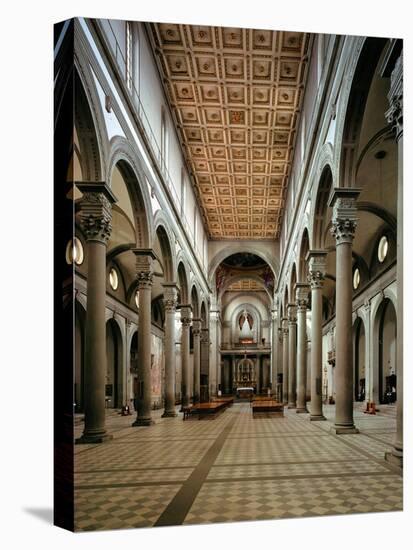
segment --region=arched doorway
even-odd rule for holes
[[[394,403],[397,397],[396,392],[397,370],[396,346],[397,328],[397,323],[396,312],[393,304],[390,299],[385,299],[381,305],[377,314],[380,315],[379,322],[379,397],[380,403]]]
[[[120,408],[122,405],[123,394],[122,381],[122,339],[119,327],[114,319],[110,319],[106,325],[106,341],[107,363],[106,386],[106,406],[109,408]]]
[[[365,359],[366,341],[364,325],[363,321],[358,317],[354,324],[353,331],[354,353],[354,401],[365,401],[366,381]]]

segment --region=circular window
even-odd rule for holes
[[[66,248],[66,262],[69,264],[75,263],[77,265],[81,265],[84,260],[84,252],[82,242],[75,236],[74,239],[69,241]]]
[[[388,240],[386,236],[382,236],[379,243],[378,248],[378,259],[380,263],[383,263],[387,255],[389,245]]]
[[[135,294],[135,303],[137,308],[139,309],[139,290],[137,290]]]
[[[110,270],[109,275],[109,280],[111,288],[116,291],[119,283],[118,274],[115,268],[112,267]]]
[[[359,268],[357,268],[354,270],[353,277],[353,289],[355,290],[359,287],[360,281],[360,273]]]

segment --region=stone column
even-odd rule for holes
[[[162,417],[173,417],[177,416],[175,408],[175,385],[176,363],[175,334],[175,319],[177,300],[177,288],[175,283],[163,284],[164,292],[165,324],[164,344],[165,362],[165,408]]]
[[[220,380],[217,378],[218,368],[218,364],[220,360],[219,341],[218,337],[219,315],[219,310],[210,310],[210,327],[211,345],[210,350],[209,373],[209,398],[216,396],[217,392],[217,386]]]
[[[138,284],[139,298],[138,353],[138,379],[140,387],[138,397],[138,406],[137,417],[132,426],[148,426],[154,423],[151,412],[152,404],[151,371],[151,297],[153,277],[153,264],[156,256],[151,249],[132,249],[136,257],[136,275]]]
[[[261,393],[262,385],[262,369],[261,356],[257,356],[256,361],[257,369],[256,388],[256,392],[257,394]]]
[[[190,403],[190,344],[189,337],[190,339],[189,331],[191,323],[191,305],[181,305],[181,321],[182,325],[181,344],[182,375],[182,407],[188,406]]]
[[[85,182],[76,184],[82,193],[80,221],[87,243],[87,298],[85,340],[84,397],[85,424],[83,433],[76,443],[99,443],[112,438],[107,433],[105,427],[105,394],[106,372],[106,331],[105,312],[106,290],[106,250],[111,231],[111,216],[112,204],[117,200],[105,182]]]
[[[283,384],[278,382],[278,374],[281,374],[283,371],[283,337],[282,318],[280,321],[280,326],[278,327],[277,342],[278,346],[277,369],[277,399],[279,402],[283,402],[282,390]]]
[[[396,344],[397,366],[397,386],[396,435],[392,451],[384,456],[386,460],[403,468],[403,50],[391,74],[391,86],[388,96],[390,104],[390,108],[386,114],[388,122],[393,125],[395,132],[395,136],[398,147],[398,185],[397,208],[397,329],[397,340]]]
[[[233,392],[233,375],[234,359],[232,355],[231,355],[229,359],[229,393],[232,394]]]
[[[352,298],[353,294],[352,275],[352,244],[357,224],[357,216],[356,201],[361,189],[349,188],[334,188],[329,199],[329,206],[333,207],[332,225],[331,232],[336,241],[336,352],[335,383],[336,391],[335,424],[332,430],[335,434],[359,433],[354,424],[353,415],[354,380],[353,363]]]
[[[317,250],[313,250],[308,253],[306,259],[309,264],[309,274],[308,278],[311,289],[311,353],[310,357],[311,361],[311,392],[310,421],[326,420],[323,414],[322,405],[322,288],[325,275],[326,258],[327,252]]]
[[[194,403],[199,403],[200,399],[200,372],[201,368],[200,357],[200,345],[201,323],[201,319],[197,318],[192,320],[193,334],[193,381],[194,393],[193,391],[194,399],[193,397]]]
[[[284,404],[288,404],[288,357],[289,359],[288,350],[289,352],[288,345],[288,321],[287,317],[282,319],[283,341],[283,376],[282,395],[282,399]]]
[[[309,286],[304,283],[296,283],[296,290],[297,316],[297,406],[296,413],[304,413],[308,412],[306,405],[307,362],[307,313]]]
[[[296,364],[297,342],[297,309],[295,303],[290,303],[287,308],[288,312],[289,340],[288,348],[289,348],[288,370],[288,408],[291,409],[296,407]]]
[[[210,350],[209,329],[204,327],[201,331],[200,340],[201,338],[201,374],[207,376],[208,384],[209,387],[209,356]],[[207,387],[207,396],[209,391]]]
[[[276,310],[272,310],[271,315],[271,323],[272,321],[271,329],[271,363],[270,376],[271,388],[272,394],[276,395],[277,385],[277,373],[278,355],[279,351],[278,346],[278,316]]]
[[[365,322],[364,326],[365,330],[365,384],[365,402],[371,401],[373,380],[372,371],[372,367],[371,354],[370,352],[372,344],[371,327],[370,316],[371,306],[369,300],[365,300],[364,304],[365,318]]]

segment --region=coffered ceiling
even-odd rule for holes
[[[214,239],[271,239],[279,235],[299,113],[302,102],[309,39],[310,35],[305,33],[171,24],[148,24],[148,29],[183,147],[205,215],[210,237]]]

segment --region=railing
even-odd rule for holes
[[[255,343],[247,344],[243,343],[239,343],[233,342],[235,343],[222,342],[220,348],[221,346],[221,350],[227,350],[231,349],[238,350],[245,350],[243,349],[252,350],[269,350],[271,345],[267,344]]]
[[[189,238],[196,256],[200,264],[205,268],[204,260],[197,246],[195,236],[187,219],[181,208],[180,198],[173,183],[160,147],[154,133],[144,108],[138,92],[134,84],[133,79],[130,73],[125,59],[119,44],[115,33],[109,20],[106,21],[111,31],[115,47],[113,48],[112,41],[109,37],[108,42],[111,46],[114,56],[116,62],[127,89],[129,90],[134,108],[147,142],[150,148],[174,203],[179,213],[179,218]],[[105,33],[107,27],[102,31]]]

